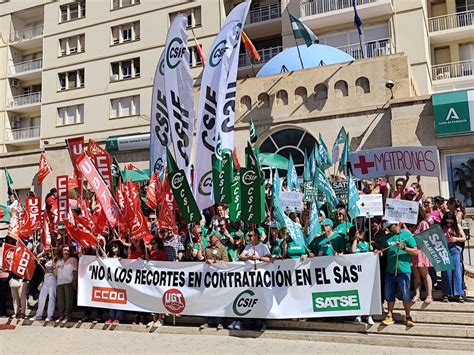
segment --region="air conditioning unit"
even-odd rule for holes
[[[14,88],[18,88],[20,85],[20,81],[16,79],[11,79],[11,87]]]
[[[119,76],[118,74],[114,74],[110,76],[110,81],[117,81],[119,80]]]
[[[12,120],[11,125],[12,129],[16,129],[20,128],[21,124],[20,123],[20,117],[13,117]]]

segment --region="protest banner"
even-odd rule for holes
[[[145,312],[166,313],[213,317],[281,319],[293,318],[368,315],[381,314],[381,305],[378,256],[372,253],[363,253],[334,257],[322,257],[300,260],[280,260],[273,263],[259,263],[256,271],[251,262],[243,263],[208,264],[197,262],[164,262],[84,256],[79,261],[78,305],[82,306]]]
[[[359,216],[364,217],[384,216],[383,207],[383,199],[381,194],[368,194],[366,195],[359,195],[359,199],[357,202],[359,209]]]
[[[300,212],[302,211],[303,193],[298,192],[282,191],[280,193],[280,199],[283,209],[289,211],[293,211]]]
[[[347,199],[348,189],[348,181],[346,180],[342,180],[338,181],[335,181],[331,182],[332,187],[336,195],[339,200]]]
[[[430,261],[437,272],[452,270],[454,266],[449,249],[448,248],[447,242],[443,234],[443,231],[439,225],[436,225],[414,236],[418,247],[426,256]]]
[[[387,198],[386,202],[384,219],[389,222],[397,222],[412,224],[416,225],[418,222],[418,217],[419,203],[416,201],[409,201],[405,200],[393,199]]]
[[[438,153],[437,147],[428,146],[426,147],[387,147],[358,151],[350,153],[350,159],[354,176],[360,179],[376,178],[382,176],[390,176],[405,175],[408,171],[411,175],[432,176],[438,177],[440,175]]]
[[[68,185],[68,179],[69,179],[68,175],[60,175],[56,177],[57,198],[58,210],[58,220],[61,221],[64,219],[68,219],[69,209]]]

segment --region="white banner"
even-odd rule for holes
[[[228,15],[221,30],[215,39],[210,50],[203,74],[201,83],[197,122],[197,141],[194,166],[194,195],[199,208],[204,209],[214,204],[212,181],[212,162],[211,157],[215,150],[217,135],[220,134],[223,149],[227,148],[233,151],[234,117],[236,86],[236,80],[241,32],[247,16],[250,2],[245,2],[236,6]]]
[[[367,217],[382,216],[384,215],[383,206],[383,198],[381,194],[367,194],[365,195],[359,195],[359,200],[357,201],[357,205],[359,208],[359,216]]]
[[[202,316],[282,319],[291,318],[367,315],[381,314],[381,301],[378,256],[371,252],[333,257],[319,257],[307,259],[302,262],[297,259],[283,260],[268,264],[259,262],[255,271],[253,263],[238,263],[210,264],[195,262],[163,262],[82,256],[79,263],[78,306],[84,306],[145,312],[168,313]]]
[[[439,163],[437,146],[428,146],[426,147],[387,147],[358,151],[350,153],[350,159],[354,176],[360,179],[375,178],[383,176],[390,176],[405,175],[408,171],[411,175],[434,176],[439,177]]]
[[[168,113],[171,129],[171,136],[174,149],[174,153],[175,159],[179,168],[185,170],[189,180],[190,174],[191,162],[191,152],[193,136],[194,120],[194,104],[193,81],[190,69],[190,53],[188,47],[188,37],[187,32],[188,20],[186,15],[182,14],[178,14],[173,20],[169,28],[166,40],[164,74],[167,105]]]
[[[157,172],[161,175],[164,173],[166,165],[166,147],[171,143],[170,128],[170,124],[168,116],[167,105],[165,93],[164,78],[164,51],[160,57],[155,73],[152,92],[151,105],[150,138],[150,174]]]
[[[282,206],[284,210],[300,212],[302,209],[303,200],[303,196],[304,194],[299,192],[281,191],[280,194],[280,199]]]
[[[418,221],[419,202],[415,201],[411,201],[396,199],[392,199],[388,198],[386,201],[385,210],[385,214],[384,219],[388,222],[399,222],[411,224],[417,225]]]

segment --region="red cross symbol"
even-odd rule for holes
[[[367,174],[368,172],[368,168],[372,167],[376,167],[375,166],[374,162],[368,161],[366,161],[366,159],[364,155],[360,155],[359,158],[359,162],[354,164],[354,168],[356,168],[360,169],[362,174]]]

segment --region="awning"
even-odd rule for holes
[[[119,151],[125,151],[138,150],[149,149],[150,143],[150,133],[144,133],[142,134],[132,135],[116,136],[112,136],[106,139],[106,150],[110,152]]]
[[[282,169],[286,170],[288,167],[288,159],[276,153],[259,153],[258,156],[259,161],[261,165],[268,166],[274,168]]]
[[[455,134],[464,134],[474,132],[474,90],[463,90],[444,93],[434,94],[432,98],[433,109],[435,125],[435,132],[437,136]]]

